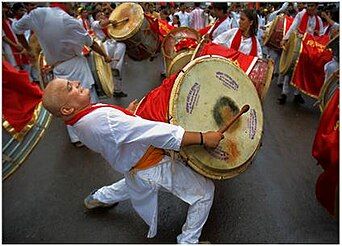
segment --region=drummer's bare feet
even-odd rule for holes
[[[121,91],[122,92],[114,92],[113,95],[115,97],[127,97],[127,94]]]
[[[279,98],[276,100],[278,100],[278,104],[282,105],[286,103],[287,96],[285,94],[281,94]]]

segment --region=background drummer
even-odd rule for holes
[[[96,103],[99,99],[94,86],[94,80],[86,58],[81,53],[84,45],[90,47],[104,57],[106,62],[110,62],[111,58],[105,54],[105,52],[92,39],[76,18],[74,18],[67,13],[70,9],[70,3],[52,3],[50,7],[44,7],[35,9],[23,17],[12,25],[14,32],[20,35],[27,30],[32,30],[37,36],[47,62],[52,67],[54,75],[58,77],[70,79],[80,79],[82,86],[90,89],[91,101]],[[82,145],[77,136],[69,126],[68,129],[69,135],[72,143],[78,147]]]
[[[48,84],[43,96],[43,106],[54,115],[61,118],[68,124],[72,125],[82,141],[91,149],[101,154],[115,170],[123,174],[125,178],[109,186],[105,186],[88,196],[85,200],[85,205],[89,209],[114,205],[121,201],[130,199],[134,208],[150,227],[147,237],[152,238],[157,234],[158,211],[158,190],[162,188],[190,204],[187,216],[186,222],[182,228],[182,232],[177,238],[177,243],[198,243],[202,229],[208,217],[213,200],[214,192],[214,185],[212,181],[202,176],[191,169],[180,160],[173,160],[161,149],[167,149],[179,151],[180,147],[203,144],[209,148],[216,148],[224,134],[215,131],[203,133],[185,131],[182,127],[160,122],[145,120],[129,112],[135,110],[136,104],[132,104],[126,109],[102,104],[90,105],[89,90],[82,88],[77,81],[72,82],[62,79],[55,79]],[[149,149],[152,149],[153,154],[147,155]],[[148,148],[152,145],[156,148]]]
[[[115,25],[116,23],[115,21],[111,21],[102,11],[93,13],[94,21],[91,26],[95,33],[96,37],[100,39],[104,44],[107,55],[111,57],[112,60],[110,64],[111,66],[114,84],[114,92],[113,96],[118,97],[127,97],[127,94],[123,92],[123,81],[122,77],[123,75],[122,68],[123,70],[124,59],[126,51],[126,47],[125,43],[116,41],[110,38],[109,34],[107,29],[109,25]]]
[[[221,34],[214,39],[213,43],[219,44],[239,51],[247,55],[256,56],[262,59],[262,52],[260,44],[257,38],[258,22],[257,16],[255,11],[249,9],[245,9],[240,12],[239,28],[234,28],[227,31]]]

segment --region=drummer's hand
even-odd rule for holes
[[[106,63],[110,63],[112,61],[111,57],[107,55],[105,58],[104,58]]]
[[[136,99],[132,101],[126,109],[133,113],[134,113],[138,105],[138,100]]]
[[[204,146],[211,148],[216,148],[219,144],[219,143],[224,137],[224,135],[223,134],[216,131],[211,131],[203,133],[203,140]]]
[[[286,50],[286,46],[287,40],[281,40],[280,45],[282,49]]]

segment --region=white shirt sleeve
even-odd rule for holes
[[[66,30],[70,30],[70,33],[66,34],[68,35],[68,37],[72,38],[73,36],[79,40],[79,42],[90,47],[93,43],[93,40],[82,25],[78,20],[70,16],[67,16],[63,21],[64,25],[66,28]]]
[[[25,34],[23,33],[27,30],[31,30],[32,29],[31,24],[33,16],[34,16],[36,12],[41,10],[39,9],[34,9],[36,10],[32,10],[29,14],[25,14],[21,19],[16,21],[12,23],[12,28],[14,33],[17,34]]]
[[[283,40],[288,40],[290,36],[291,33],[296,30],[299,25],[306,10],[304,8],[304,10],[300,12],[296,15],[294,20],[292,24],[284,37]]]
[[[318,15],[319,26],[320,30],[319,28],[319,36],[320,36],[324,35],[325,31],[322,20]]]
[[[237,30],[237,28],[234,28],[222,33],[216,37],[213,41],[213,43],[222,45],[228,47],[229,49],[231,45],[231,41],[235,34]]]

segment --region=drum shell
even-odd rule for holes
[[[211,110],[210,101],[219,98],[228,96],[234,98],[241,98],[244,89],[252,94],[245,96],[241,102],[236,102],[239,108],[248,101],[253,109],[239,119],[240,123],[228,131],[230,137],[225,138],[215,150],[210,150],[206,149],[201,146],[191,146],[183,148],[180,153],[182,157],[194,170],[207,177],[214,179],[226,179],[234,177],[245,171],[250,164],[258,150],[261,142],[263,120],[261,103],[256,90],[251,81],[243,71],[227,59],[217,56],[203,56],[192,61],[179,73],[172,90],[169,106],[169,117],[172,124],[180,125],[185,129],[189,131],[206,131],[215,130],[220,126],[216,124],[212,114],[215,114],[215,107]],[[228,93],[227,84],[219,84],[224,82],[231,83],[230,79],[224,80],[218,79],[217,75],[222,72],[235,78],[232,80],[238,83],[237,87]],[[250,133],[249,129],[250,124],[254,125],[254,136],[251,142],[242,135]],[[218,61],[223,61],[222,66],[211,69],[204,69],[203,64],[210,67]],[[234,159],[235,154],[242,151],[246,153],[240,153],[242,158]],[[200,89],[203,91],[195,97],[193,92]],[[209,105],[206,109],[198,110],[205,105]],[[208,58],[215,60],[209,65]],[[235,80],[238,75],[240,80]],[[227,152],[227,148],[233,152]],[[194,73],[200,72],[202,75]],[[186,113],[182,114],[186,108]],[[185,95],[183,88],[185,86]]]
[[[282,49],[280,43],[282,40],[284,35],[285,29],[285,19],[284,15],[280,15],[279,17],[278,15],[271,25],[268,33],[265,34],[264,45],[273,49],[280,52]]]
[[[119,26],[115,28],[111,27],[108,30],[110,36],[114,39],[125,43],[128,56],[135,60],[140,61],[148,58],[155,55],[160,47],[160,43],[158,35],[152,31],[148,22],[144,16],[143,10],[139,4],[133,3],[123,3],[114,10],[110,16],[109,20],[115,20],[119,21],[125,18],[129,19],[128,23],[122,27]]]
[[[194,53],[194,50],[187,50],[177,55],[171,62],[168,68],[167,75],[168,76],[173,75],[171,74],[177,73],[183,69],[191,60]]]
[[[323,85],[320,91],[319,97],[318,98],[320,111],[321,111],[322,114],[324,110],[329,101],[334,94],[335,90],[338,89],[339,89],[339,78],[338,78],[332,74]]]
[[[36,121],[32,127],[25,135],[21,141],[19,141],[14,138],[3,128],[2,133],[2,158],[3,156],[2,172],[3,180],[9,177],[25,160],[32,151],[36,145],[42,137],[50,123],[52,118],[51,114],[42,106],[38,106],[38,116]]]

